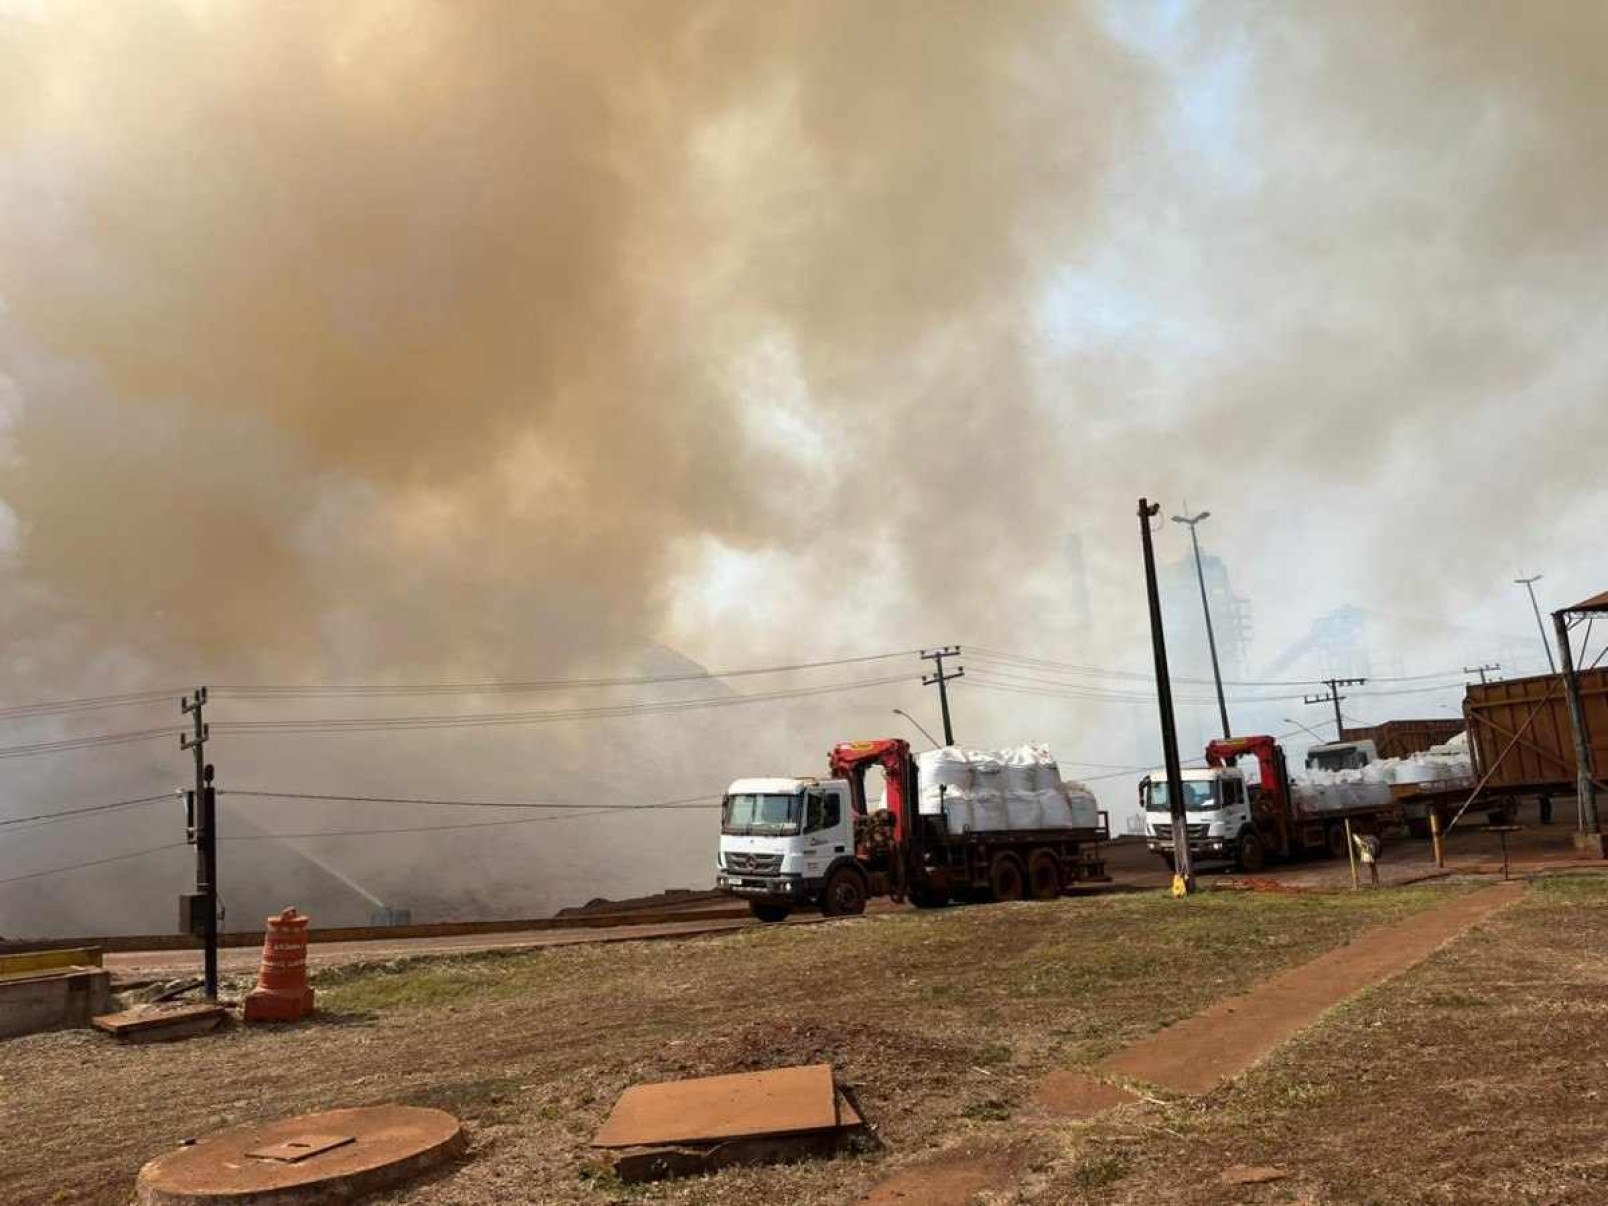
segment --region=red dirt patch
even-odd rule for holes
[[[1504,883],[1365,933],[1354,941],[1270,979],[1245,994],[1224,999],[1209,1008],[1123,1050],[1099,1065],[1099,1071],[1139,1079],[1177,1093],[1200,1094],[1245,1071],[1345,999],[1412,967],[1476,923],[1517,900],[1524,890],[1521,883]]]
[[[860,1200],[860,1206],[967,1206],[977,1194],[989,1189],[1004,1189],[1014,1185],[1026,1162],[1026,1151],[1019,1147],[999,1148],[968,1144],[946,1152],[928,1161],[905,1170],[883,1182]]]
[[[1064,1119],[1080,1119],[1092,1117],[1111,1109],[1140,1100],[1136,1094],[1122,1086],[1103,1081],[1083,1072],[1072,1069],[1062,1069],[1050,1073],[1040,1082],[1033,1095],[1033,1103],[1041,1113]]]

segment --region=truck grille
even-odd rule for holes
[[[1209,825],[1205,823],[1198,824],[1186,824],[1186,835],[1189,840],[1196,840],[1203,839],[1208,835]],[[1155,836],[1158,840],[1171,841],[1173,836],[1173,830],[1170,823],[1158,823],[1153,826]]]
[[[726,856],[726,866],[729,871],[741,874],[775,874],[780,871],[783,855],[773,854],[730,852]]]

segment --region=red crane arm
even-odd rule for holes
[[[852,806],[858,814],[867,812],[864,784],[866,770],[873,765],[880,765],[883,770],[888,808],[895,819],[895,838],[903,846],[912,832],[916,800],[915,770],[908,741],[896,738],[840,743],[829,753],[829,765],[832,777],[849,780]]]

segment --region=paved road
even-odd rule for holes
[[[747,917],[713,921],[668,922],[601,928],[586,928],[354,942],[315,943],[309,946],[308,964],[313,967],[330,966],[343,963],[432,954],[445,954],[486,950],[533,948],[691,936],[732,931],[758,924]],[[162,950],[156,951],[107,953],[103,965],[121,977],[176,977],[200,973],[202,965],[200,950]],[[220,950],[219,965],[223,973],[249,973],[257,970],[261,950],[243,947]],[[803,914],[790,923],[804,923],[821,918]]]

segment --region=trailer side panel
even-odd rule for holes
[[[1569,795],[1575,790],[1576,764],[1572,732],[1562,676],[1543,675],[1468,686],[1464,709],[1477,776],[1489,775],[1487,790],[1509,794],[1548,792]],[[1588,735],[1597,768],[1608,768],[1608,667],[1582,671],[1578,675]]]

